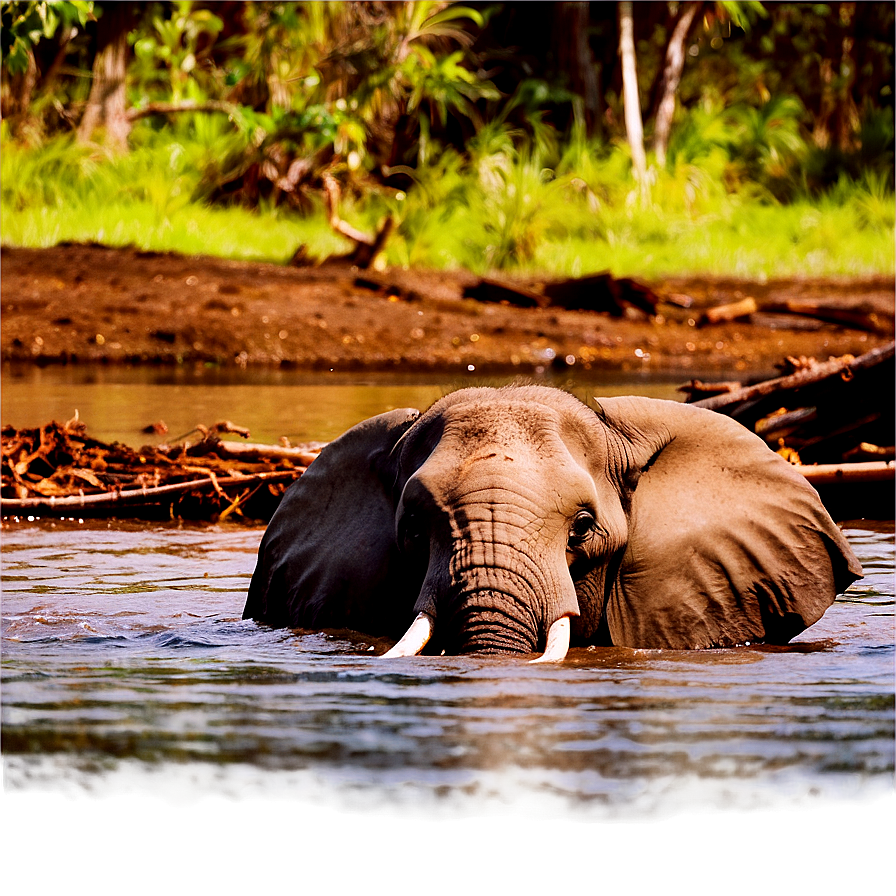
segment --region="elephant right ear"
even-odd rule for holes
[[[400,564],[394,532],[394,498],[398,465],[393,449],[420,414],[416,409],[395,410],[361,422],[326,446],[298,481],[287,490],[262,539],[243,615],[276,627],[313,628],[351,628],[374,634],[402,633],[417,595],[407,577],[397,573]]]
[[[861,567],[845,539],[803,476],[748,429],[723,415],[674,402],[642,398],[601,398],[599,415],[618,440],[618,450],[626,458],[629,537],[616,578],[606,594],[606,623],[612,643],[622,646],[684,648],[728,646],[746,642],[785,643],[821,617],[836,595],[861,575]]]

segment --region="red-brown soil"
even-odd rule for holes
[[[470,273],[392,270],[371,275],[337,263],[305,268],[79,245],[65,245],[43,250],[12,248],[2,249],[2,357],[3,361],[181,364],[208,363],[241,367],[280,366],[311,370],[457,371],[475,368],[477,373],[531,372],[549,364],[589,369],[681,372],[682,377],[714,370],[744,371],[744,376],[768,372],[786,356],[826,357],[864,352],[893,338],[894,283],[892,278],[834,281],[786,280],[764,283],[701,278],[671,279],[648,284],[664,299],[690,297],[690,308],[662,301],[655,319],[636,314],[616,318],[594,312],[512,307],[463,299],[463,289],[479,279]],[[699,327],[701,308],[753,297],[761,309],[770,302],[797,301],[874,313],[877,329],[853,329],[799,317],[760,313],[749,320]],[[531,279],[517,283],[537,290],[539,284]]]

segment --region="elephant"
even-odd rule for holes
[[[423,413],[413,409],[392,410],[359,423],[325,447],[303,475],[285,493],[262,538],[242,617],[273,626],[316,630],[342,628],[398,640],[385,657],[425,654],[535,654],[534,662],[562,662],[571,645],[677,649],[722,648],[754,643],[784,644],[819,619],[838,595],[863,573],[849,545],[802,474],[741,424],[715,412],[672,401],[639,397],[581,399],[551,385],[517,384],[466,388],[446,394]]]

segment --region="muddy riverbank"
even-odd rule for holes
[[[463,297],[464,290],[479,279],[469,272],[392,271],[367,274],[342,264],[304,268],[81,245],[65,245],[47,249],[2,249],[2,359],[39,363],[206,364],[247,368],[276,367],[304,370],[427,371],[528,374],[549,366],[599,370],[680,371],[684,380],[695,370],[744,371],[744,376],[768,372],[787,355],[825,358],[849,353],[857,355],[889,340],[894,310],[893,278],[836,281],[790,280],[759,284],[731,279],[681,278],[649,283],[661,299],[656,318],[633,312],[620,318],[593,312],[487,304]],[[764,308],[785,302],[852,310],[874,315],[878,329],[849,328],[807,317],[764,313]],[[749,319],[699,326],[703,309],[754,297],[760,311]],[[517,278],[516,283],[535,290],[543,284]]]

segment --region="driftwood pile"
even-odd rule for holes
[[[788,358],[780,377],[747,386],[738,382],[706,383],[695,380],[679,389],[687,394],[687,402],[730,416],[764,439],[768,445],[798,467],[819,492],[834,517],[861,516],[894,517],[894,432],[896,428],[896,375],[893,341],[856,358],[848,355],[821,362],[814,359]]]
[[[201,425],[177,445],[134,449],[118,443],[107,444],[87,436],[85,424],[76,417],[63,424],[53,422],[40,428],[18,430],[6,426],[2,432],[2,515],[105,516],[153,518],[269,520],[287,486],[301,475],[320,450],[320,444],[298,447],[257,445],[221,440],[221,434],[236,432],[246,437],[249,433],[225,421],[209,429]]]

